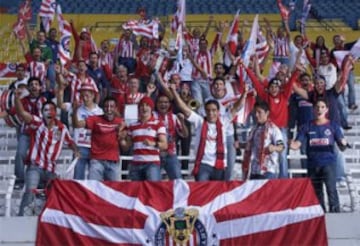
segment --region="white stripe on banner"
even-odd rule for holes
[[[275,212],[266,213],[249,217],[238,219],[234,219],[230,221],[226,221],[218,223],[214,229],[219,238],[220,239],[224,239],[242,236],[255,233],[278,229],[285,226],[309,220],[320,217],[324,215],[324,213],[320,205],[313,205],[311,206],[303,207],[299,207],[295,209],[289,209],[281,211]]]
[[[173,208],[186,207],[188,206],[188,198],[190,194],[190,190],[189,186],[187,182],[181,179],[176,179],[178,180],[174,180],[174,201]]]
[[[61,211],[47,208],[42,214],[41,221],[44,222],[55,225],[70,229],[76,233],[86,236],[99,239],[113,243],[128,243],[141,244],[145,246],[147,237],[143,229],[136,229],[120,228],[104,226],[89,223],[78,216],[69,214],[66,214]],[[133,241],[129,242],[130,237]]]

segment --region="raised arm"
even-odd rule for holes
[[[23,105],[20,98],[22,93],[21,89],[16,89],[15,92],[15,107],[18,115],[22,118],[25,123],[30,123],[32,120],[32,115],[24,109]]]
[[[177,132],[178,135],[182,138],[187,138],[189,135],[189,130],[187,126],[186,125],[185,121],[185,117],[182,113],[178,113],[177,116],[177,118],[180,124],[180,127],[176,128]]]
[[[249,89],[250,88],[246,85],[245,84],[244,91],[239,99],[235,102],[233,106],[230,110],[230,113],[232,116],[234,118],[239,110],[244,106],[245,102]]]
[[[184,114],[186,118],[188,118],[192,112],[192,111],[185,103],[181,98],[177,91],[176,90],[175,85],[170,85],[170,91],[172,92],[174,100],[180,111]]]

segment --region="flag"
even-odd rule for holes
[[[351,54],[355,61],[356,60],[360,58],[360,40],[359,38],[355,44],[354,44],[350,50],[342,50],[334,51],[334,56],[336,60],[336,62],[339,68],[341,68],[344,59],[347,54]]]
[[[282,4],[282,0],[277,0],[277,3],[280,13],[281,16],[283,21],[285,21],[289,19],[289,15],[290,11]]]
[[[178,29],[179,25],[185,25],[186,7],[186,0],[178,0],[177,5],[177,9],[171,21],[171,29],[172,33],[175,33]]]
[[[175,43],[175,50],[177,50],[177,52],[176,59],[178,63],[182,66],[183,66],[183,46],[184,42],[183,31],[183,25],[179,25],[177,29],[177,33]]]
[[[315,194],[310,179],[293,179],[246,181],[236,181],[188,182],[181,180],[158,182],[101,182],[93,180],[55,180],[50,189],[45,207],[39,217],[36,245],[171,245],[171,230],[178,232],[183,229],[190,229],[181,232],[192,240],[186,245],[327,245],[327,239],[324,213]]]
[[[159,22],[156,20],[150,20],[146,22],[140,22],[136,20],[131,20],[121,26],[126,30],[131,29],[135,36],[143,36],[147,37],[151,39],[155,38],[157,39],[158,38],[158,34]]]
[[[310,12],[311,6],[311,2],[310,4],[309,0],[304,0],[303,7],[303,9],[300,22],[300,30],[302,35],[306,34],[305,33],[306,20],[307,20],[309,12]]]
[[[258,15],[256,15],[253,21],[253,23],[249,39],[248,40],[246,43],[242,53],[242,57],[243,63],[246,67],[248,66],[250,61],[250,57],[255,54],[256,50],[256,46],[257,38],[259,31]]]
[[[229,30],[228,35],[226,40],[227,48],[225,51],[224,56],[224,62],[227,67],[231,66],[231,63],[230,54],[235,55],[238,43],[238,38],[239,18],[239,14],[240,10],[238,10],[236,14]]]
[[[26,0],[20,5],[18,13],[18,19],[22,19],[28,21],[26,20],[31,20],[32,16],[31,1],[32,0]]]
[[[18,18],[17,22],[13,25],[13,32],[17,39],[22,40],[24,40],[26,36],[25,24],[23,19],[19,18]]]
[[[0,78],[9,77],[16,77],[16,64],[14,63],[0,63]]]
[[[65,20],[62,14],[62,12],[60,4],[58,5],[57,6],[57,16],[59,27],[59,31],[61,36],[59,42],[59,58],[62,65],[64,65],[68,63],[71,59],[70,46],[70,40],[72,35],[71,28],[69,22]]]
[[[45,32],[48,32],[50,28],[52,20],[54,19],[56,8],[56,0],[42,0],[42,2],[40,6],[39,14],[42,24],[44,28]]]
[[[260,64],[261,64],[264,59],[267,55],[270,49],[269,45],[268,44],[266,39],[260,30],[258,30],[257,39],[257,43],[255,46],[255,51],[258,58],[259,65]]]

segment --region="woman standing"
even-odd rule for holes
[[[302,126],[295,140],[291,141],[290,148],[295,149],[299,149],[301,145],[307,143],[307,147],[306,152],[308,160],[307,165],[307,172],[311,180],[317,196],[325,212],[326,211],[324,202],[323,187],[323,182],[325,184],[329,202],[329,212],[340,212],[338,193],[336,187],[336,156],[337,154],[334,149],[335,143],[336,143],[342,151],[346,148],[347,144],[340,127],[337,123],[329,120],[327,116],[329,110],[328,105],[325,99],[319,98],[315,103],[314,109],[315,113],[314,120]]]

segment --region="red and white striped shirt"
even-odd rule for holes
[[[288,57],[289,55],[289,40],[287,37],[279,38],[275,37],[277,38],[274,38],[274,57]]]
[[[167,135],[168,145],[167,153],[172,155],[176,154],[176,129],[181,129],[181,125],[176,115],[172,113],[167,113],[164,115],[160,115],[157,111],[153,113],[155,119],[157,119],[161,121],[165,126],[167,131]]]
[[[38,166],[47,171],[54,172],[56,165],[56,161],[59,156],[64,142],[69,145],[74,144],[69,132],[65,125],[55,118],[55,125],[50,129],[46,126],[42,119],[36,116],[33,116],[33,119],[30,125],[32,131],[28,159],[30,163]]]
[[[21,102],[25,111],[35,116],[42,118],[42,115],[41,110],[43,105],[47,100],[46,98],[42,96],[35,98],[29,97],[31,96],[27,96],[23,98],[22,97]],[[22,133],[29,134],[29,124],[27,124],[23,123],[21,130]]]
[[[133,123],[129,125],[128,130],[128,135],[132,138],[133,146],[133,164],[144,164],[151,163],[155,164],[160,165],[160,151],[158,147],[152,146],[148,146],[143,143],[146,139],[153,141],[158,141],[158,137],[161,135],[166,135],[166,129],[163,123],[158,120],[151,118],[147,122],[143,123],[139,121]]]
[[[197,64],[204,70],[207,75],[207,78],[211,78],[212,76],[213,71],[212,70],[213,65],[212,64],[212,56],[210,51],[205,51],[207,52],[199,52],[195,54],[194,59]],[[197,69],[194,69],[193,72],[192,76],[194,80],[204,79],[201,74]]]
[[[42,91],[43,93],[46,89],[46,84],[45,82],[47,73],[47,69],[44,62],[36,61],[33,61],[29,62],[29,71],[30,77],[35,77],[39,78],[42,84]]]
[[[108,52],[104,54],[100,54],[99,57],[98,62],[98,66],[101,67],[107,65],[108,65],[111,70],[113,68],[114,60],[114,56],[112,52]]]
[[[69,74],[66,79],[68,80],[70,84],[71,90],[70,102],[76,102],[74,101],[80,102],[80,91],[82,84],[90,84],[95,88],[97,93],[99,93],[98,87],[97,86],[95,82],[90,76],[86,76],[84,80],[82,80],[77,76],[73,74],[69,73]]]
[[[116,54],[118,57],[129,58],[134,58],[135,56],[135,51],[133,43],[131,40],[127,40],[123,38],[121,38],[118,43],[115,49],[116,53]]]

